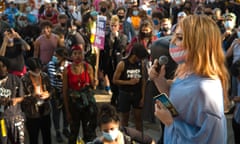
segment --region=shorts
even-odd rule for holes
[[[131,106],[136,109],[140,109],[143,108],[139,106],[140,101],[141,99],[141,95],[142,97],[141,93],[137,92],[131,92],[121,91],[120,89],[119,94],[119,111],[125,113],[125,112],[129,112],[131,108]]]

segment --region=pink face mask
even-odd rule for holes
[[[183,47],[179,47],[174,44],[170,43],[169,48],[169,52],[172,58],[177,64],[181,64],[185,62],[186,54],[186,52],[184,48]]]

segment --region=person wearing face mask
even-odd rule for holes
[[[22,38],[14,29],[10,29],[4,32],[4,40],[1,46],[0,53],[0,55],[9,58],[10,63],[9,68],[9,72],[16,75],[20,77],[24,75],[26,72],[26,70],[24,58],[24,51],[29,51],[30,49],[30,47],[26,41],[22,39]]]
[[[126,53],[130,52],[134,43],[139,42],[143,44],[144,46],[148,51],[150,54],[150,50],[149,47],[152,43],[154,41],[158,38],[157,37],[153,35],[153,26],[151,21],[149,20],[143,20],[140,25],[139,32],[139,34],[133,38],[131,42],[127,45],[126,49]]]
[[[229,78],[228,71],[225,64],[225,56],[221,44],[222,40],[220,31],[216,23],[210,17],[203,15],[190,15],[180,21],[169,45],[169,52],[171,57],[178,65],[175,75],[174,80],[165,80],[165,65],[162,65],[159,71],[155,70],[158,66],[158,60],[156,59],[149,71],[150,78],[154,83],[160,93],[165,93],[178,113],[178,115],[173,116],[163,103],[158,100],[155,101],[155,116],[165,125],[164,134],[164,144],[182,143],[187,144],[199,143],[203,144],[216,143],[227,144],[227,125],[226,118],[223,111],[228,109],[229,102],[228,98]],[[200,36],[202,40],[198,40]]]
[[[16,19],[15,18],[15,14],[16,16],[19,12],[19,9],[17,8],[15,3],[13,3],[15,2],[11,0],[8,4],[8,8],[7,6],[3,13],[7,15],[7,18],[8,22],[12,28],[15,28]]]
[[[160,27],[160,31],[158,35],[158,38],[166,36],[172,35],[172,30],[171,32],[172,24],[170,18],[163,18],[161,21]]]
[[[71,1],[67,1],[67,9],[66,14],[68,15],[69,19],[74,20],[74,24],[78,27],[82,26],[81,25],[82,19],[82,14],[80,10],[80,8],[76,3],[78,2],[74,1],[70,0]]]
[[[76,24],[75,26],[74,20],[68,20],[67,23],[67,34],[65,36],[65,46],[70,53],[71,51],[72,46],[77,45],[84,45],[85,47],[85,41],[83,37],[78,30]]]
[[[123,7],[119,7],[116,11],[116,13],[120,21],[119,32],[123,33],[124,34],[128,37],[128,42],[130,42],[136,35],[135,31],[132,25],[130,25],[132,24],[128,22],[125,17],[126,13],[126,9]]]
[[[54,25],[53,32],[61,31],[65,34],[63,35],[66,35],[68,30],[67,27],[68,16],[65,14],[60,14],[58,17],[58,23]]]
[[[163,17],[163,14],[160,12],[156,11],[152,13],[153,29],[154,27],[153,34],[154,35],[155,35],[159,38],[160,37],[159,33],[160,35],[161,21]]]
[[[24,97],[23,86],[21,80],[16,76],[12,74],[8,73],[8,69],[9,63],[8,58],[4,57],[5,56],[0,56],[0,92],[1,90],[0,97],[1,108],[0,111],[0,119],[1,123],[0,125],[1,131],[0,140],[1,144],[15,143],[20,144],[24,144],[25,140],[24,129],[25,120],[24,115],[21,108],[21,102],[23,101]]]
[[[224,26],[225,30],[223,34],[222,33],[223,41],[223,46],[224,50],[227,50],[230,46],[232,42],[236,36],[233,35],[233,31],[236,25],[236,15],[233,13],[226,13],[228,14],[224,14]]]
[[[146,144],[155,144],[154,140],[149,136],[148,135],[144,135],[139,131],[136,130],[136,129],[128,127],[124,127],[120,126],[120,118],[117,112],[114,107],[108,104],[103,104],[100,108],[98,120],[99,120],[99,127],[102,134],[102,135],[97,138],[92,142],[88,143],[91,144],[106,144],[104,143],[111,144],[116,144],[114,143],[121,144],[133,144],[137,143]]]
[[[102,16],[105,16],[107,18],[105,28],[105,32],[106,34],[110,32],[110,21],[112,14],[111,7],[112,9],[111,4],[111,2],[106,0],[101,0],[99,3],[99,9],[98,14]]]
[[[22,78],[22,79],[25,95],[24,101],[22,103],[22,108],[25,114],[26,118],[26,127],[28,132],[29,138],[29,143],[34,144],[38,144],[38,137],[40,132],[41,132],[42,138],[42,142],[47,144],[51,144],[51,119],[50,114],[51,110],[50,105],[50,98],[53,92],[53,88],[50,84],[49,78],[47,74],[41,71],[42,67],[42,65],[40,59],[36,58],[29,58],[26,62],[26,63],[28,67],[28,71]]]
[[[92,8],[91,9],[91,4],[89,4],[88,0],[82,0],[82,5],[81,3],[80,9],[81,15],[84,15],[86,12],[91,10]]]
[[[54,89],[55,91],[53,94],[51,101],[52,113],[52,117],[55,130],[56,134],[56,141],[59,142],[63,142],[63,139],[61,134],[60,121],[61,112],[62,112],[63,120],[63,129],[62,133],[67,137],[71,136],[70,135],[70,133],[68,129],[68,122],[67,122],[65,110],[63,105],[62,86],[63,72],[64,68],[68,66],[69,63],[67,59],[68,59],[68,52],[66,48],[57,48],[51,60],[48,64],[48,74],[50,81],[51,85]]]
[[[75,144],[79,133],[79,129],[82,124],[83,139],[85,143],[92,141],[96,137],[97,117],[97,110],[96,101],[92,89],[95,85],[94,72],[92,66],[84,60],[84,50],[83,45],[73,45],[71,53],[71,57],[72,63],[65,68],[63,74],[63,92],[64,104],[68,121],[70,126],[70,136],[68,139],[68,144]]]
[[[38,16],[38,18],[40,22],[46,20],[50,21],[53,23],[51,24],[56,24],[58,21],[58,17],[59,13],[58,13],[57,9],[53,8],[51,3],[46,3],[45,2],[44,7],[43,13]]]
[[[140,10],[137,5],[134,5],[129,9],[131,14],[129,15],[131,16],[127,17],[127,21],[132,24],[133,27],[135,31],[135,33],[137,33],[140,27],[141,19],[139,15],[139,12]]]
[[[27,15],[23,13],[19,15],[16,19],[17,23],[16,24],[16,29],[15,27],[16,31],[20,31],[19,30],[28,26],[28,21],[26,16]]]
[[[139,43],[135,43],[132,48],[129,54],[119,62],[114,73],[113,78],[113,84],[117,85],[118,87],[119,92],[118,99],[118,104],[121,120],[121,126],[128,126],[129,116],[131,108],[133,108],[134,117],[135,121],[135,125],[136,129],[140,131],[143,130],[142,121],[142,109],[144,102],[145,88],[146,84],[146,80],[145,78],[147,74],[145,70],[144,59],[146,59],[150,56],[143,44]]]

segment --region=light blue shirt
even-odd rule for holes
[[[170,91],[170,100],[176,108],[180,116],[175,117],[173,124],[165,127],[164,136],[164,143],[167,144],[227,144],[227,130],[226,119],[224,113],[224,108],[223,91],[222,86],[220,80],[215,80],[207,78],[199,77],[195,75],[191,75],[183,80],[177,79],[172,85]]]

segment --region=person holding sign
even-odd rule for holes
[[[159,72],[155,69],[158,67],[158,60],[155,60],[154,63],[150,69],[149,75],[152,81],[154,82],[160,93],[165,93],[169,95],[169,99],[176,110],[178,114],[174,117],[166,107],[160,100],[156,100],[155,107],[155,116],[165,124],[164,135],[164,144],[182,143],[187,144],[199,143],[203,144],[216,143],[227,144],[227,130],[226,119],[224,113],[224,107],[228,106],[228,89],[229,77],[228,72],[225,66],[225,58],[221,43],[222,41],[219,29],[215,22],[209,17],[202,15],[193,15],[185,17],[181,22],[180,20],[170,44],[169,51],[172,58],[178,65],[175,75],[174,81],[168,81],[164,78],[165,72],[165,67],[163,64]]]

